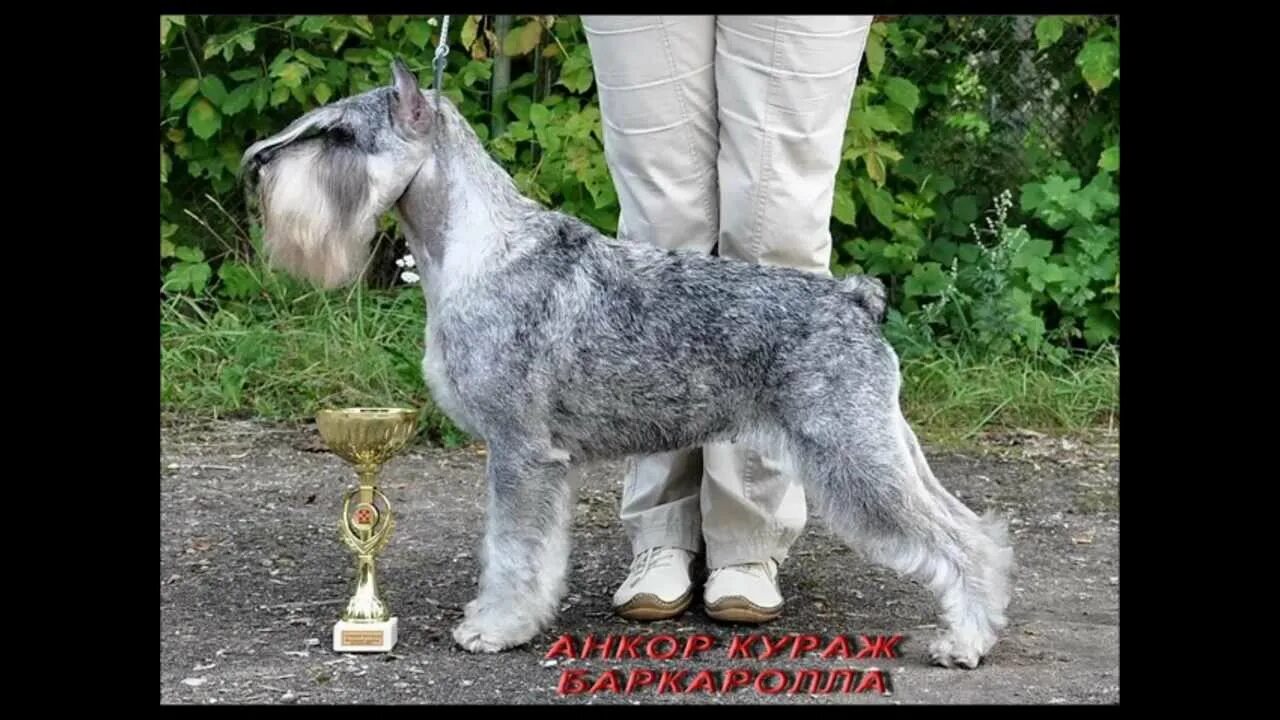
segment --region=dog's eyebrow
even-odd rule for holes
[[[338,125],[344,114],[341,109],[334,107],[323,107],[297,120],[280,133],[253,144],[244,152],[241,161],[241,170],[259,167],[269,161],[270,157],[261,158],[262,153],[271,153],[298,140],[316,135]]]

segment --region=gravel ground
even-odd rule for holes
[[[959,454],[926,448],[938,477],[971,508],[996,508],[1008,517],[1018,559],[1010,624],[997,648],[977,671],[930,668],[926,648],[937,616],[924,589],[861,561],[813,520],[780,575],[787,608],[782,619],[758,629],[721,625],[707,618],[697,601],[680,620],[634,624],[611,615],[609,599],[630,561],[617,516],[620,489],[617,464],[590,468],[578,502],[570,592],[555,626],[529,645],[496,655],[472,655],[455,647],[449,632],[476,588],[475,552],[483,525],[483,448],[412,447],[385,467],[381,486],[393,504],[398,526],[378,565],[381,588],[400,623],[400,641],[392,653],[353,655],[332,652],[331,627],[350,590],[352,557],[336,538],[341,495],[354,476],[341,461],[323,449],[312,426],[279,426],[247,421],[169,422],[162,433],[161,640],[161,702],[168,704],[302,703],[309,704],[810,703],[1115,703],[1119,702],[1118,449],[1114,437],[1074,442],[1025,432],[989,437],[975,450]],[[656,684],[629,694],[605,691],[561,696],[556,689],[564,670],[584,670],[589,684],[616,667],[624,683],[632,670],[688,670],[680,686],[687,689],[699,671],[710,670],[718,687],[730,670],[794,672],[839,668],[882,669],[888,691],[851,692],[762,694],[750,686],[727,692],[656,692]],[[691,660],[546,659],[557,636],[712,635],[715,647]],[[734,635],[819,635],[823,649],[839,635],[849,638],[902,635],[892,658],[827,660],[814,653],[799,658],[727,659]]]

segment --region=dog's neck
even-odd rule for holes
[[[415,259],[429,306],[438,307],[455,291],[476,275],[492,268],[528,242],[520,231],[529,216],[542,210],[537,204],[521,195],[507,172],[488,155],[480,141],[462,116],[447,102],[441,110],[439,130],[433,134],[431,151],[396,207],[404,224],[408,246]]]

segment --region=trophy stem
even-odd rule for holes
[[[349,601],[343,614],[342,619],[348,622],[382,622],[390,619],[390,612],[381,598],[378,589],[374,556],[367,554],[358,555],[356,589],[354,595]]]
[[[363,503],[373,503],[373,494],[377,485],[377,478],[380,468],[377,464],[362,464],[357,467],[359,492],[358,497],[358,502]]]

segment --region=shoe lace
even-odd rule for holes
[[[632,560],[631,573],[636,581],[651,570],[670,566],[675,556],[674,550],[670,548],[649,548],[640,553]]]
[[[757,572],[774,581],[773,567],[771,563],[763,562],[754,562],[722,567],[711,570],[709,580],[725,572],[738,572],[746,574],[754,574]]]

